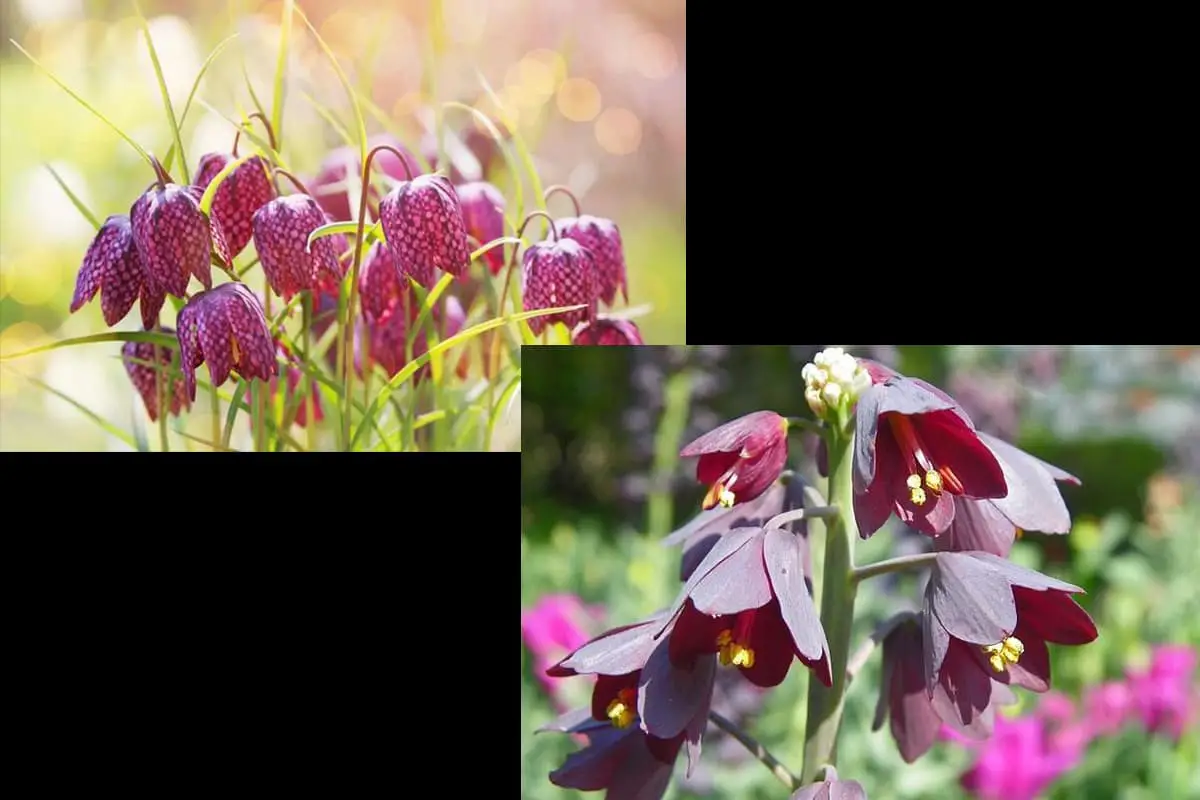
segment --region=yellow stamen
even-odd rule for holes
[[[925,483],[928,488],[936,493],[942,491],[942,476],[936,471],[930,470],[926,472],[925,479]]]
[[[906,480],[906,484],[910,491],[910,501],[917,506],[923,506],[927,499],[926,493],[921,486],[921,476],[915,473],[908,476]]]
[[[233,362],[236,364],[240,361],[240,350],[236,336],[231,333],[230,337]]]
[[[726,483],[719,482],[711,486],[702,503],[702,509],[707,510],[719,504],[726,508],[730,508],[736,503],[736,495],[729,489],[736,483],[738,475],[734,472]]]
[[[989,656],[988,660],[994,672],[999,673],[1004,672],[1009,664],[1017,664],[1024,650],[1023,644],[1019,639],[1009,636],[999,643],[982,647],[983,651]]]
[[[731,631],[727,629],[720,632],[717,637],[719,663],[724,666],[736,666],[748,669],[754,666],[755,655],[752,649],[733,642]]]
[[[616,728],[627,728],[632,722],[636,713],[636,691],[631,689],[624,689],[619,692],[617,697],[608,704],[605,714]]]

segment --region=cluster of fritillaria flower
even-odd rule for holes
[[[122,350],[126,368],[152,420],[164,411],[177,416],[196,399],[195,369],[206,362],[215,388],[232,375],[269,381],[274,392],[280,368],[287,370],[288,404],[300,386],[298,360],[268,319],[270,293],[288,302],[300,294],[313,303],[312,332],[320,336],[334,324],[345,278],[357,251],[335,227],[312,236],[330,223],[353,221],[349,177],[365,174],[358,206],[380,222],[381,240],[363,248],[356,293],[361,296],[361,317],[345,322],[353,331],[354,366],[359,375],[378,364],[392,377],[427,349],[426,330],[410,331],[421,311],[414,286],[432,289],[443,273],[455,277],[457,286],[431,313],[440,338],[458,334],[484,277],[469,272],[476,261],[494,277],[502,270],[506,223],[504,194],[485,178],[500,162],[502,143],[471,128],[463,137],[481,171],[470,181],[456,167],[437,173],[436,145],[424,147],[431,172],[423,172],[417,158],[396,138],[384,134],[369,140],[365,169],[356,149],[345,147],[329,152],[310,188],[263,155],[237,156],[240,127],[230,152],[203,155],[192,185],[178,185],[158,160],[150,157],[157,178],[126,213],[106,218],[83,258],[70,308],[74,313],[99,294],[105,324],[115,327],[138,302],[143,330],[176,336],[181,357],[166,388],[158,385],[159,375],[172,364],[172,354],[145,341],[130,341]],[[575,203],[576,216],[556,219],[541,211],[530,212],[517,229],[518,241],[534,216],[547,218],[548,237],[524,248],[521,290],[524,311],[584,306],[527,320],[535,335],[556,322],[569,327],[575,344],[626,345],[643,343],[635,323],[599,314],[598,305],[613,306],[618,290],[627,303],[626,267],[620,233],[614,221],[580,213],[578,200],[564,187],[552,186],[545,194],[564,193]],[[252,242],[269,291],[261,299],[234,269],[234,260]],[[174,330],[159,323],[167,295],[185,300]],[[382,198],[371,167],[374,160],[391,188]],[[305,425],[308,402],[301,402],[292,421]],[[278,188],[279,177],[288,178],[298,191],[287,195]],[[212,266],[225,272],[231,281],[214,286]],[[265,124],[273,152],[275,135],[263,114],[252,114]],[[316,421],[323,417],[315,391],[311,403]],[[520,248],[514,247],[503,297]],[[338,364],[338,350],[328,349],[329,363]],[[188,293],[192,277],[203,291]],[[460,377],[469,366],[464,359],[457,367]]]
[[[1094,622],[1072,597],[1082,589],[1010,562],[1006,557],[1020,529],[1065,534],[1071,522],[1056,482],[1078,479],[978,429],[954,399],[936,387],[831,347],[802,369],[798,389],[818,421],[759,410],[719,426],[682,448],[681,457],[698,457],[696,479],[708,488],[699,515],[668,539],[683,546],[680,593],[669,609],[599,635],[549,669],[551,676],[595,675],[591,707],[564,715],[546,728],[586,735],[590,743],[549,776],[553,784],[585,790],[607,789],[609,798],[662,796],[681,748],[692,772],[708,722],[729,730],[729,721],[709,712],[714,678],[718,669],[732,669],[760,688],[778,686],[796,661],[811,671],[803,771],[797,778],[740,731],[736,732],[797,796],[865,797],[862,786],[838,779],[833,763],[845,689],[874,642],[882,642],[883,673],[876,727],[890,716],[890,730],[903,758],[911,763],[930,748],[944,725],[974,740],[990,736],[998,707],[1014,701],[1013,687],[1044,693],[1050,686],[1048,643],[1079,645],[1097,638]],[[874,576],[904,570],[929,570],[920,611],[904,610],[883,622],[853,660],[848,655],[857,584]],[[852,563],[853,540],[874,535],[892,515],[930,537],[930,551],[858,567]],[[829,479],[825,496],[787,469],[789,428],[820,433],[818,467]],[[806,518],[826,520],[820,612],[814,601]]]

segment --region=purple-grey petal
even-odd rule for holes
[[[758,535],[747,538],[741,546],[709,571],[695,584],[689,595],[696,609],[702,613],[714,616],[732,614],[766,605],[772,598],[771,588],[764,565],[763,550],[765,531],[758,529]]]
[[[989,707],[992,693],[991,686],[993,682],[983,670],[978,667],[967,650],[968,645],[958,643],[951,646],[939,680],[934,689],[931,700],[934,709],[943,720],[966,735],[976,738],[985,737],[990,731],[990,717],[985,717],[984,713]]]
[[[761,529],[751,527],[732,530],[718,541],[691,575],[679,593],[660,629],[655,635],[660,635],[679,613],[692,591],[701,580],[719,564],[742,547],[747,540],[760,533]]]
[[[596,639],[582,646],[558,666],[583,674],[623,675],[641,669],[658,643],[654,637],[656,625],[649,621]]]
[[[778,529],[772,529],[766,533],[763,548],[763,554],[770,583],[779,602],[781,616],[791,635],[797,651],[807,659],[818,660],[828,649],[827,640],[816,609],[806,584],[802,567],[802,551],[800,539],[794,534]]]
[[[549,722],[538,728],[535,732],[560,732],[569,733],[586,732],[589,728],[612,727],[609,722],[595,720],[589,707],[581,707],[565,712]]]
[[[690,778],[701,755],[703,734],[708,724],[708,717],[711,706],[712,694],[711,689],[707,694],[707,699],[702,703],[685,728],[685,745],[687,753],[687,761],[686,776]],[[707,660],[714,661],[716,656],[709,656]],[[715,681],[715,667],[714,669],[714,683]]]
[[[663,638],[650,655],[641,671],[638,689],[638,713],[642,730],[659,738],[670,739],[682,732],[704,705],[711,701],[716,662],[715,656],[696,659],[690,669],[676,667],[670,660],[667,638]]]
[[[931,574],[928,594],[929,604],[941,624],[950,635],[965,642],[984,645],[1001,641],[1015,629],[1017,618],[1016,607],[1010,584],[1001,572],[970,554],[941,552],[936,555],[935,567]]]
[[[1084,589],[1028,568],[1019,566],[1008,560],[985,552],[978,552],[971,554],[975,559],[988,564],[1003,575],[1013,585],[1041,591],[1048,590],[1055,590],[1071,593],[1083,593]]]
[[[1008,555],[1015,541],[1016,525],[998,509],[994,501],[954,497],[955,515],[950,527],[941,535],[934,538],[935,548],[940,551],[984,551],[1003,557]]]
[[[1008,489],[1007,496],[993,500],[997,508],[1016,526],[1022,529],[1050,533],[1067,533],[1071,524],[1070,515],[1053,475],[1045,463],[1009,443],[985,434],[980,434],[981,439],[998,458]],[[1074,477],[1058,470],[1067,480]]]
[[[922,614],[922,632],[926,688],[928,692],[932,692],[948,651],[950,639],[949,635],[936,618],[932,610],[931,584],[926,586],[924,607]]]

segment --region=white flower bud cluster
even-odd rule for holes
[[[859,395],[872,385],[870,375],[859,363],[857,359],[840,348],[835,347],[823,350],[814,357],[813,361],[803,367],[801,374],[805,384],[805,398],[810,407],[819,418],[825,418],[833,411],[839,408],[851,408],[857,401]]]

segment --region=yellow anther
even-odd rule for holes
[[[731,630],[726,629],[719,633],[716,640],[718,648],[718,659],[720,664],[724,666],[738,666],[744,668],[751,668],[754,664],[754,650],[733,642]]]
[[[922,484],[921,476],[914,474],[910,474],[906,480],[906,485],[911,489],[915,490],[921,488]]]
[[[736,474],[732,474],[727,482],[723,483],[719,482],[711,486],[702,503],[702,508],[706,510],[710,509],[719,504],[721,506],[725,508],[730,508],[735,504],[736,498],[735,494],[731,491],[731,487],[735,484],[738,476]]]
[[[925,477],[925,485],[931,490],[935,492],[940,492],[942,489],[942,479],[940,474],[936,471],[932,470],[927,470]]]
[[[235,364],[240,360],[240,348],[236,336],[231,333],[230,337],[231,345],[232,359]]]
[[[1002,642],[991,645],[983,646],[983,651],[989,656],[988,660],[994,672],[999,673],[1004,672],[1009,664],[1017,664],[1024,650],[1023,643],[1015,637],[1007,637]]]
[[[739,646],[740,645],[731,645],[734,652],[731,661],[733,665],[748,669],[754,666],[754,653],[752,649]]]
[[[614,726],[618,728],[627,728],[632,722],[636,713],[635,709],[636,691],[629,689],[624,689],[619,692],[617,697],[609,703],[606,709],[606,715]]]

